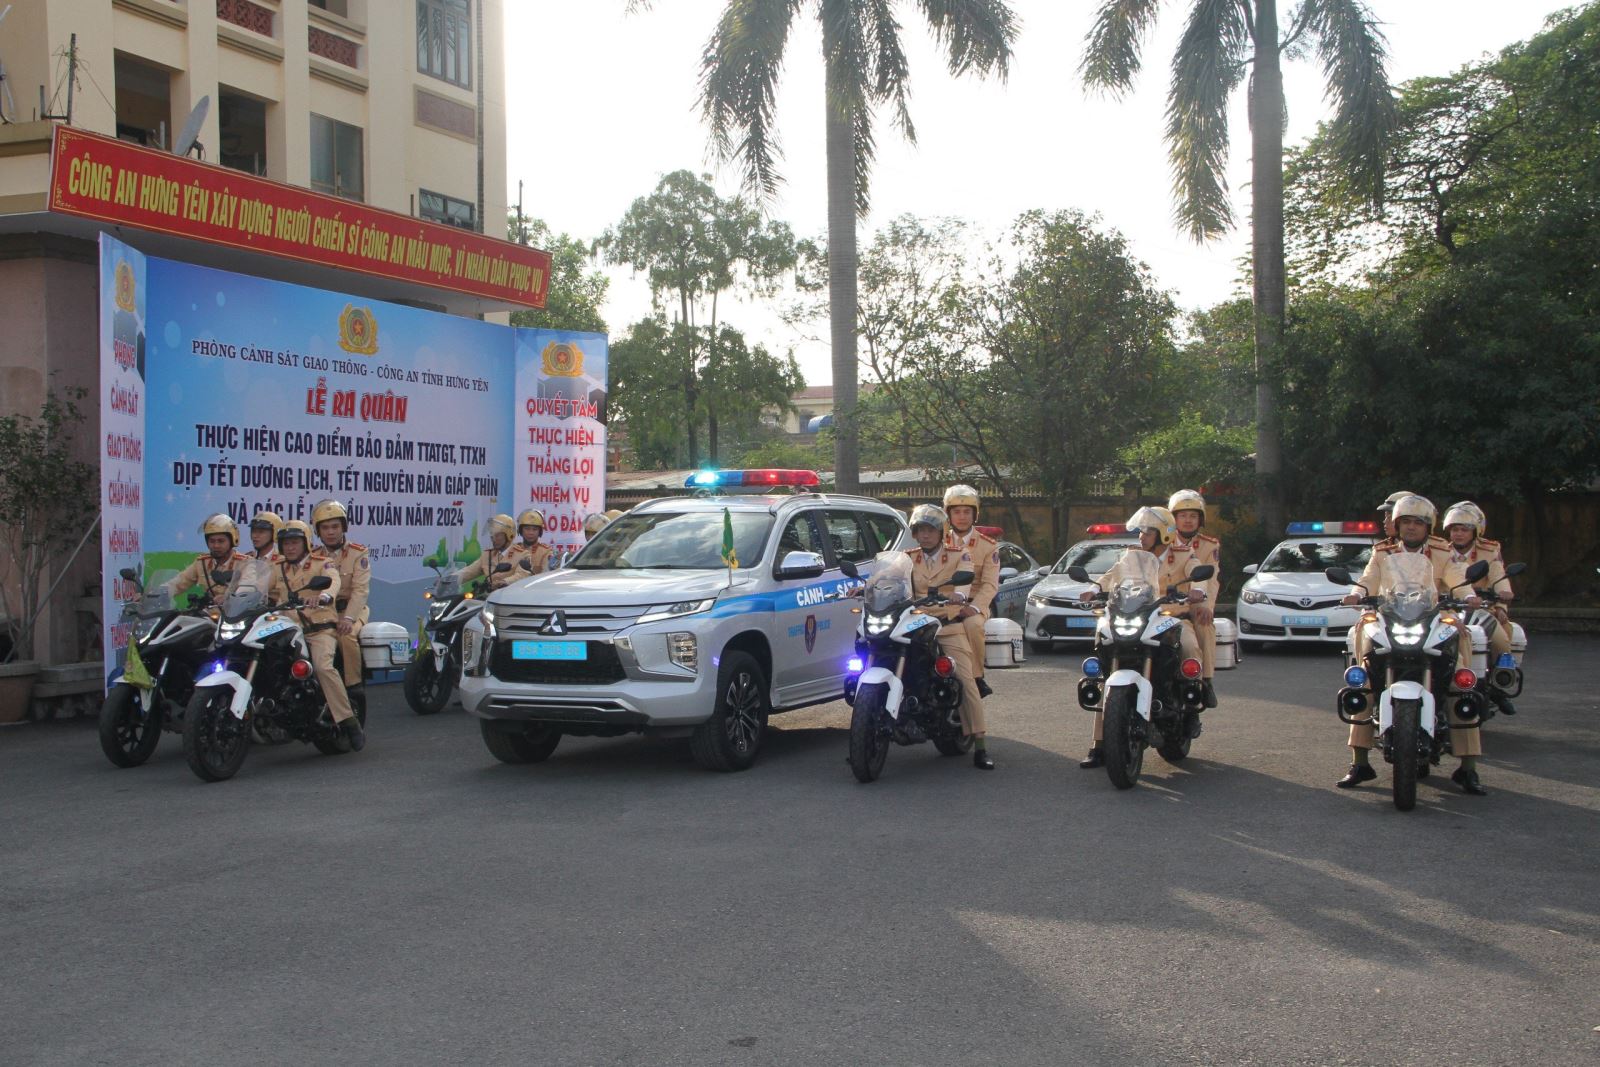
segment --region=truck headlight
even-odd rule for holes
[[[715,603],[715,597],[701,600],[690,600],[652,606],[637,620],[639,624],[643,624],[691,615],[709,610]]]
[[[693,672],[697,672],[698,660],[696,635],[689,632],[674,632],[666,635],[668,656],[672,663]]]
[[[1241,591],[1240,598],[1244,603],[1253,604],[1264,604],[1269,603],[1269,598],[1267,594],[1254,590],[1246,589]]]

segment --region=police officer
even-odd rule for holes
[[[1443,585],[1454,590],[1465,582],[1465,571],[1478,560],[1487,562],[1489,569],[1485,577],[1473,585],[1476,590],[1493,591],[1499,600],[1489,608],[1495,622],[1486,627],[1490,665],[1497,664],[1503,656],[1511,654],[1511,635],[1509,615],[1504,605],[1515,598],[1509,580],[1505,576],[1504,560],[1500,543],[1483,537],[1485,519],[1482,510],[1470,500],[1452,505],[1445,515],[1444,526],[1450,548],[1444,556]],[[1491,684],[1487,693],[1503,714],[1514,715],[1516,710],[1509,697]],[[1474,593],[1464,599],[1471,610],[1483,606],[1482,600]]]
[[[237,566],[249,558],[237,551],[239,532],[237,525],[228,514],[218,513],[207,518],[200,527],[208,552],[199,555],[179,575],[164,584],[168,593],[174,596],[188,588],[199,587],[210,605],[219,605],[224,598],[228,583]]]
[[[1201,655],[1203,702],[1207,709],[1218,707],[1213,685],[1216,639],[1214,608],[1220,589],[1220,540],[1203,532],[1206,515],[1206,502],[1197,490],[1181,489],[1170,496],[1167,509],[1173,515],[1177,533],[1173,542],[1174,549],[1188,548],[1197,564],[1213,566],[1214,573],[1211,579],[1199,584],[1206,594],[1206,602],[1194,604],[1189,610],[1189,620],[1193,624]]]
[[[1391,494],[1377,509],[1380,514],[1385,539],[1377,544],[1399,544],[1393,511],[1397,503],[1404,498],[1411,497],[1422,502],[1425,507],[1428,522],[1431,530],[1437,519],[1437,511],[1434,505],[1425,497],[1407,490],[1402,490]],[[1428,540],[1430,547],[1436,551],[1443,551],[1449,543],[1442,537],[1430,532]]]
[[[269,595],[274,603],[283,604],[298,598],[305,606],[299,609],[304,636],[311,653],[315,674],[334,723],[345,734],[353,751],[360,751],[366,743],[360,720],[354,715],[347,690],[335,664],[339,642],[335,634],[337,623],[337,600],[343,591],[338,564],[321,550],[311,549],[311,529],[303,522],[291,519],[278,532],[279,559],[273,570],[273,580]],[[332,583],[328,589],[320,591],[308,590],[311,579],[326,575]]]
[[[312,523],[326,554],[337,566],[340,577],[340,593],[336,601],[338,646],[341,654],[346,689],[359,689],[363,683],[363,662],[359,639],[361,629],[368,620],[370,611],[368,604],[371,575],[370,555],[366,546],[347,540],[348,512],[342,503],[329,499],[315,505],[312,512]]]
[[[540,540],[547,525],[541,510],[529,508],[517,516],[517,528],[522,540],[519,546],[523,553],[518,561],[518,567],[526,573],[539,574],[549,569],[552,549]]]
[[[967,599],[959,618],[969,647],[973,651],[975,684],[984,698],[993,694],[985,679],[986,623],[992,615],[993,600],[998,591],[998,546],[995,541],[973,528],[981,505],[977,489],[960,483],[948,488],[943,495],[943,504],[950,528],[947,542],[952,551],[964,551],[971,557],[974,580],[971,586],[959,590]]]
[[[476,560],[461,572],[459,579],[463,586],[480,577],[486,577],[490,592],[497,590],[525,576],[526,572],[520,571],[517,565],[526,553],[521,543],[513,543],[515,524],[513,518],[506,514],[497,514],[489,519],[487,525],[491,539],[491,549],[480,554]],[[511,565],[511,570],[500,572],[496,569],[503,563]]]
[[[280,558],[276,548],[276,538],[285,521],[274,512],[263,510],[257,512],[252,518],[249,524],[249,531],[253,550],[247,555],[253,558],[274,562]]]
[[[585,517],[583,525],[583,531],[586,543],[594,538],[610,521],[604,513],[593,513]]]
[[[1096,580],[1101,592],[1112,592],[1126,578],[1142,578],[1148,580],[1153,575],[1160,592],[1187,582],[1189,574],[1199,564],[1190,548],[1177,544],[1175,519],[1167,508],[1146,506],[1138,509],[1126,522],[1126,529],[1139,535],[1139,543],[1128,548],[1117,562]],[[1104,766],[1102,709],[1095,712],[1091,749],[1080,765],[1084,770]],[[1180,650],[1183,658],[1200,660],[1200,651],[1192,623],[1186,617],[1180,621]],[[1190,609],[1209,600],[1203,583],[1192,583],[1187,594]],[[1086,589],[1079,596],[1086,603],[1094,598],[1094,591]]]
[[[947,593],[952,604],[922,609],[942,622],[938,639],[941,651],[953,662],[962,690],[960,713],[964,734],[974,739],[974,767],[990,771],[995,765],[986,750],[986,723],[981,694],[976,683],[973,664],[975,658],[960,620],[962,609],[970,606],[966,596],[958,592]],[[936,505],[924,504],[912,509],[910,527],[917,545],[906,552],[912,559],[912,582],[914,595],[919,598],[951,579],[955,572],[972,569],[972,560],[964,549],[953,548],[946,540],[946,513]]]
[[[1363,596],[1385,596],[1402,582],[1419,581],[1443,592],[1442,561],[1431,530],[1436,509],[1426,499],[1411,493],[1393,501],[1392,515],[1396,538],[1377,543],[1357,583],[1359,587],[1342,600],[1345,605],[1358,605]],[[1478,724],[1460,719],[1451,707],[1452,751],[1462,759],[1461,766],[1451,777],[1467,792],[1478,796],[1486,792],[1478,781],[1474,766],[1482,748]],[[1352,756],[1351,768],[1337,784],[1338,788],[1352,788],[1377,777],[1368,755],[1376,739],[1370,711],[1350,727],[1348,742]],[[1355,627],[1355,655],[1357,664],[1367,665],[1368,641],[1362,623]],[[1458,666],[1470,664],[1470,641],[1463,627],[1457,643]]]

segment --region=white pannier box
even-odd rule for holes
[[[403,668],[412,661],[411,635],[406,628],[397,624],[385,622],[369,622],[362,627],[359,638],[365,667],[374,670],[385,670]]]
[[[1023,631],[1020,625],[1010,619],[996,618],[985,623],[984,664],[986,668],[1006,668],[1015,666],[1025,661]]]
[[[1237,630],[1233,620],[1217,616],[1214,620],[1216,635],[1216,643],[1214,665],[1216,669],[1232,669],[1238,666],[1238,653]]]

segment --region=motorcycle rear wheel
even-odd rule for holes
[[[417,715],[432,715],[443,709],[449,701],[453,693],[454,686],[450,670],[439,671],[431,653],[418,652],[418,656],[406,668],[403,684],[406,702]]]
[[[124,769],[141,765],[152,755],[160,740],[165,702],[159,692],[154,693],[149,713],[143,712],[138,689],[126,684],[116,684],[106,696],[99,717],[99,739],[104,754],[113,765]]]
[[[1420,716],[1420,701],[1414,699],[1400,700],[1393,700],[1393,721],[1390,733],[1392,757],[1393,803],[1398,810],[1408,811],[1415,807],[1418,770],[1418,739]]]
[[[223,781],[234,776],[241,767],[249,751],[251,728],[249,723],[236,717],[230,709],[234,691],[226,686],[197,687],[186,709],[183,735],[183,749],[186,761],[195,775],[205,782]]]
[[[1178,764],[1190,754],[1192,738],[1189,728],[1191,715],[1185,714],[1182,718],[1178,726],[1182,736],[1178,741],[1170,741],[1157,747],[1158,754],[1169,764]]]
[[[1139,718],[1135,705],[1135,692],[1131,686],[1117,686],[1108,690],[1103,725],[1103,753],[1108,777],[1117,789],[1128,789],[1136,785],[1141,772],[1145,744],[1136,734]]]
[[[861,784],[870,783],[880,775],[886,760],[890,741],[880,733],[881,716],[886,714],[887,686],[875,683],[858,688],[852,712],[849,743],[849,762],[854,775]]]

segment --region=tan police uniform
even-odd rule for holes
[[[986,672],[984,663],[986,646],[985,624],[992,616],[992,608],[999,584],[998,543],[972,527],[963,535],[951,527],[947,533],[946,546],[950,551],[962,551],[970,556],[974,578],[972,585],[956,590],[966,595],[978,614],[959,621],[974,659],[974,678],[982,678]]]
[[[213,606],[220,605],[226,593],[227,581],[217,582],[213,580],[213,575],[218,572],[230,573],[234,571],[237,565],[251,558],[235,550],[231,550],[224,560],[217,560],[209,553],[199,554],[192,563],[173,579],[166,583],[166,587],[174,597],[188,589],[196,587],[204,594],[207,603]]]
[[[264,550],[254,551],[248,553],[244,553],[245,558],[257,559],[271,563],[278,563],[284,559],[281,553],[274,548],[269,548]]]
[[[1208,605],[1215,609],[1220,590],[1220,540],[1202,531],[1197,532],[1190,542],[1183,542],[1181,533],[1175,535],[1172,548],[1188,548],[1196,565],[1211,565],[1214,569],[1213,577],[1195,585],[1205,591]],[[1203,678],[1210,681],[1214,676],[1216,637],[1214,617],[1211,621],[1203,623],[1190,619],[1188,624],[1193,627],[1198,645]]]
[[[339,613],[334,604],[343,594],[338,564],[319,548],[310,552],[296,564],[282,558],[274,568],[270,596],[274,603],[282,604],[297,596],[307,605],[298,610],[306,642],[310,650],[316,677],[334,721],[339,724],[351,718],[353,713],[346,689],[335,663],[336,653],[340,648],[336,627]],[[311,580],[325,574],[333,583],[328,589],[319,591],[307,589]],[[334,598],[327,606],[320,606],[319,599],[324,592]]]
[[[1459,552],[1451,544],[1441,553],[1442,559],[1443,586],[1453,590],[1466,581],[1465,573],[1475,562],[1486,561],[1489,569],[1485,577],[1472,586],[1480,592],[1491,591],[1502,593],[1510,589],[1510,581],[1506,578],[1501,546],[1499,542],[1479,537],[1466,552]],[[1486,605],[1498,623],[1487,635],[1489,650],[1489,664],[1492,668],[1501,655],[1511,653],[1511,637],[1509,616],[1503,604]],[[1455,595],[1464,599],[1468,594],[1467,589],[1457,589]]]
[[[548,571],[553,549],[542,541],[531,546],[525,541],[518,541],[516,547],[523,553],[516,562],[517,569],[521,572],[517,577],[525,577],[530,574],[540,574]]]
[[[519,542],[511,542],[505,549],[497,551],[491,547],[483,551],[476,560],[461,572],[459,579],[463,588],[478,578],[487,578],[488,587],[491,592],[527,576],[527,572],[520,567],[520,561],[527,556],[526,546]],[[509,571],[496,573],[496,568],[503,563],[509,563],[513,568]]]
[[[982,698],[977,688],[973,665],[974,657],[963,627],[952,621],[960,609],[956,604],[921,609],[926,613],[942,621],[938,639],[941,651],[953,662],[962,693],[960,712],[964,735],[983,735],[987,730]],[[906,551],[912,562],[913,595],[921,599],[937,586],[947,581],[958,571],[971,568],[972,562],[967,553],[943,544],[929,558],[919,545]]]
[[[336,634],[342,658],[345,686],[361,685],[363,681],[363,662],[359,636],[370,615],[368,602],[371,574],[370,553],[364,545],[352,541],[347,538],[337,550],[321,549],[337,566],[340,579],[340,593],[335,605],[338,619],[349,618],[354,622],[349,634]]]
[[[1171,544],[1161,547],[1157,555],[1160,587],[1157,591],[1157,596],[1164,596],[1170,588],[1186,580],[1190,572],[1199,564],[1187,546],[1180,546],[1175,539]],[[1095,581],[1101,590],[1108,593],[1113,592],[1125,577],[1139,577],[1140,573],[1130,558],[1133,553],[1144,552],[1142,548],[1134,545],[1125,551],[1121,559]],[[1193,625],[1184,615],[1182,605],[1172,605],[1162,610],[1180,618],[1180,651],[1183,658],[1199,660],[1200,652]],[[1103,740],[1103,707],[1094,714],[1092,747],[1098,748]]]
[[[1427,542],[1414,552],[1397,538],[1384,540],[1376,545],[1357,583],[1366,591],[1361,595],[1383,596],[1393,588],[1396,578],[1391,560],[1401,555],[1425,555],[1434,578],[1434,589],[1441,595],[1448,595],[1442,575],[1449,542],[1440,547],[1442,539],[1430,536]],[[1457,756],[1481,755],[1481,739],[1477,723],[1460,719],[1455,715],[1452,701],[1448,710],[1452,731],[1452,751]],[[1372,708],[1350,725],[1347,745],[1353,749],[1372,749],[1376,735],[1371,720]],[[1357,665],[1366,666],[1369,643],[1365,635],[1365,624],[1377,616],[1366,610],[1355,626],[1355,656]],[[1457,646],[1457,666],[1470,666],[1470,639],[1463,625]]]

